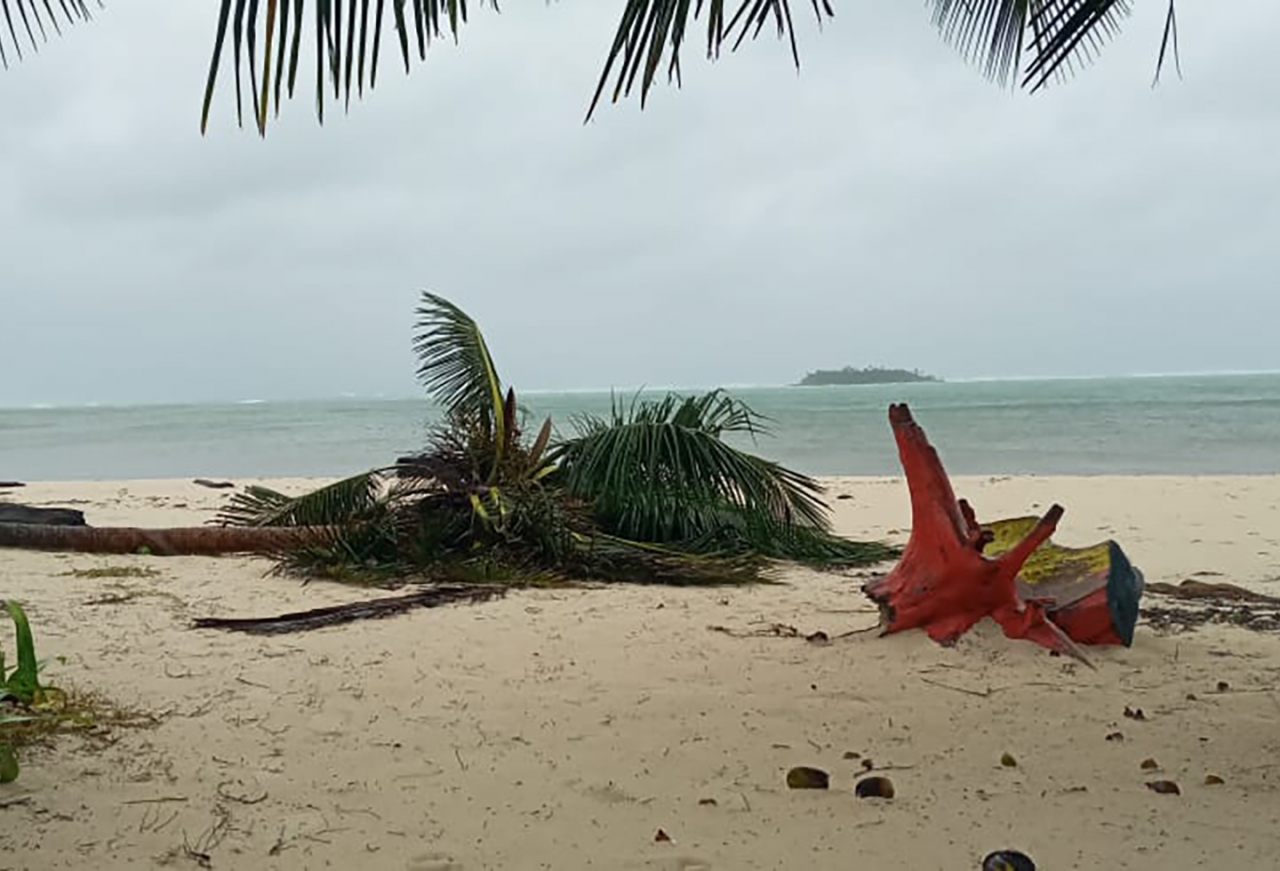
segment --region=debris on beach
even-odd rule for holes
[[[891,572],[864,585],[864,592],[880,606],[882,635],[919,627],[940,643],[951,644],[984,617],[993,617],[1008,637],[1027,639],[1090,664],[1079,645],[1132,644],[1144,579],[1113,540],[1082,549],[1060,547],[1049,540],[1065,510],[1055,504],[1040,518],[1016,518],[982,526],[967,500],[957,499],[939,456],[905,404],[890,405],[889,416],[911,497],[912,525],[907,547]]]
[[[858,781],[855,786],[855,795],[859,798],[875,798],[892,799],[895,795],[895,789],[891,780],[883,776],[871,776]]]
[[[237,553],[274,554],[308,541],[322,530],[291,527],[190,527],[156,528],[107,527],[0,522],[0,547],[102,554],[138,554],[164,556],[189,555],[221,555]]]
[[[1036,871],[1036,866],[1029,856],[1016,850],[1002,850],[988,854],[984,859],[981,867],[982,871]]]
[[[503,595],[507,588],[499,585],[483,584],[433,584],[412,593],[287,613],[275,616],[251,618],[230,618],[208,617],[197,618],[193,623],[194,628],[215,628],[257,634],[278,634],[310,630],[352,622],[356,620],[387,617],[418,607],[438,607],[445,604],[482,602]]]
[[[68,526],[86,526],[85,514],[81,510],[59,507],[36,507],[19,503],[0,503],[0,523],[13,524]]]
[[[1160,632],[1175,633],[1193,629],[1208,624],[1230,625],[1255,631],[1280,631],[1280,597],[1266,595],[1226,582],[1209,583],[1188,578],[1179,584],[1155,583],[1147,586],[1147,591],[1160,596],[1161,605],[1149,604],[1142,607],[1142,616],[1147,625]]]
[[[828,789],[830,781],[829,774],[821,769],[805,766],[798,766],[789,770],[786,777],[787,786],[792,789]]]
[[[1154,793],[1167,795],[1180,795],[1181,791],[1176,782],[1169,780],[1157,780],[1146,783],[1146,787]]]

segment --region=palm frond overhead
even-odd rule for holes
[[[457,306],[440,296],[427,292],[423,292],[413,339],[413,349],[419,360],[417,376],[429,393],[445,410],[449,417],[457,420],[478,421],[492,433],[495,461],[500,463],[514,422],[514,393],[504,397],[502,383],[478,324]]]
[[[422,61],[432,40],[456,37],[468,18],[467,0],[345,0],[302,0],[222,0],[202,114],[202,131],[206,128],[216,81],[223,64],[227,34],[231,35],[230,65],[234,68],[237,108],[240,119],[249,101],[260,133],[264,134],[271,102],[277,115],[283,95],[293,96],[303,43],[315,53],[315,96],[318,118],[323,121],[327,92],[345,104],[375,85],[385,20],[394,36],[406,73],[414,56]],[[642,107],[664,70],[669,81],[680,83],[682,55],[691,28],[702,26],[707,57],[717,59],[726,43],[732,51],[768,30],[787,41],[797,68],[800,62],[794,19],[800,11],[811,11],[819,24],[835,16],[832,0],[645,0],[620,0],[623,9],[586,114],[589,120],[607,94],[611,103],[637,93]],[[1117,31],[1133,0],[927,0],[941,34],[993,78],[1003,82],[1017,77],[1032,91],[1094,56]],[[1177,46],[1172,1],[1156,75],[1169,45]],[[496,0],[475,0],[475,5],[499,9]],[[246,77],[249,96],[243,94]]]
[[[0,66],[8,69],[10,53],[18,62],[24,58],[24,44],[31,53],[38,52],[40,44],[47,42],[50,34],[61,35],[63,25],[70,25],[91,19],[90,9],[85,0],[56,0],[56,7],[53,0],[0,0]]]
[[[413,55],[424,61],[430,43],[447,35],[456,41],[460,27],[468,21],[468,0],[345,0],[318,0],[221,0],[201,118],[202,132],[207,126],[216,81],[222,66],[228,33],[231,37],[231,65],[234,70],[237,116],[242,122],[246,101],[251,103],[257,130],[264,135],[271,103],[278,114],[283,95],[293,98],[305,30],[309,30],[306,40],[315,56],[315,99],[318,119],[323,122],[327,90],[332,90],[332,100],[349,104],[353,90],[359,96],[376,85],[385,21],[388,17],[407,74]],[[498,7],[496,0],[475,0],[474,5]],[[243,94],[246,77],[249,94],[248,101]]]
[[[969,59],[981,65],[986,75],[1002,84],[1020,77],[1022,86],[1034,91],[1095,57],[1106,42],[1117,34],[1121,23],[1131,12],[1133,0],[931,0],[934,22],[946,40],[957,47]],[[1163,47],[1157,63],[1157,77],[1165,57]],[[1170,0],[1169,22],[1173,22],[1173,0]],[[1172,24],[1167,24],[1165,40],[1167,44]]]
[[[424,61],[431,42],[447,37],[455,41],[469,18],[468,0],[243,0],[241,0],[220,0],[201,114],[201,130],[206,132],[219,75],[229,66],[233,75],[237,118],[242,123],[248,108],[260,135],[265,135],[269,115],[279,113],[282,101],[295,95],[302,52],[315,55],[314,96],[318,119],[323,123],[327,99],[349,106],[353,92],[358,98],[376,85],[385,27],[388,40],[396,43],[406,74],[414,57]],[[927,0],[940,33],[993,78],[1003,82],[1017,78],[1032,91],[1092,58],[1117,31],[1134,0]],[[788,42],[796,67],[800,64],[792,0],[621,0],[622,12],[586,115],[590,119],[607,92],[612,103],[637,93],[642,107],[664,69],[669,80],[680,84],[682,52],[691,26],[704,26],[707,57],[717,59],[726,43],[732,51],[769,29]],[[8,68],[10,55],[19,60],[66,25],[91,18],[88,0],[0,0],[0,65]],[[1175,0],[1170,0],[1156,71],[1157,78],[1170,48],[1177,63]],[[819,25],[834,15],[833,0],[794,0],[813,12]],[[472,0],[472,6],[498,8],[498,0]]]
[[[716,58],[727,40],[735,51],[748,36],[756,37],[771,23],[778,36],[788,40],[795,65],[799,67],[800,61],[789,0],[739,0],[736,10],[725,0],[626,0],[620,22],[587,114],[588,120],[598,105],[611,77],[615,72],[611,98],[613,102],[632,93],[638,82],[641,107],[664,66],[669,80],[679,83],[681,53],[690,23],[700,18],[705,7],[707,56]],[[809,0],[819,23],[835,14],[828,0]]]

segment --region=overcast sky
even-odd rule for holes
[[[803,72],[771,38],[709,65],[693,45],[682,90],[660,87],[643,113],[633,104],[604,107],[590,125],[581,124],[622,0],[516,0],[474,13],[457,49],[444,44],[408,78],[387,54],[377,92],[318,127],[312,110],[310,57],[299,90],[265,140],[235,126],[231,77],[222,80],[208,137],[197,126],[217,4],[207,0],[108,0],[109,7],[0,78],[0,405],[414,394],[409,337],[418,290],[433,288],[478,318],[507,380],[525,389],[789,383],[811,368],[873,363],[920,368],[951,378],[1280,369],[1280,56],[1272,49],[1280,18],[1276,0],[1181,0],[1182,71],[1150,88],[1161,32],[1164,0],[1145,0],[1099,61],[1067,84],[1033,97],[993,86],[938,39],[923,3],[841,0],[824,31],[799,18]]]

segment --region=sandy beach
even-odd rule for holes
[[[1164,635],[1141,623],[1131,649],[1093,649],[1094,672],[982,624],[953,648],[941,648],[916,631],[882,639],[870,631],[821,644],[764,634],[774,624],[835,635],[875,625],[876,613],[858,589],[869,573],[788,570],[776,584],[726,590],[627,586],[521,591],[486,604],[435,609],[294,635],[260,637],[189,628],[196,616],[259,616],[386,593],[264,576],[269,564],[249,558],[115,557],[0,550],[0,597],[21,600],[32,620],[49,683],[94,691],[159,717],[154,728],[117,730],[106,743],[70,738],[25,756],[21,779],[0,789],[0,869],[163,867],[433,869],[972,869],[992,849],[1023,849],[1044,869],[1269,868],[1280,854],[1280,635],[1215,625]],[[1280,477],[957,478],[956,487],[986,520],[1066,505],[1057,541],[1083,545],[1114,536],[1150,581],[1221,580],[1280,596]],[[9,495],[29,504],[80,507],[92,525],[191,526],[207,520],[227,494],[179,480],[32,484]],[[910,517],[902,479],[828,479],[838,532],[904,542]],[[788,791],[784,774],[797,764],[821,767],[833,775],[829,791]],[[852,786],[866,765],[893,780],[893,800],[854,798]],[[74,570],[134,565],[154,575],[90,579]],[[1174,780],[1181,795],[1156,794],[1146,783]],[[302,491],[311,481],[269,481],[285,491]]]

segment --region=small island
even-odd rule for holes
[[[838,370],[817,370],[806,374],[797,386],[858,385],[939,382],[939,378],[923,373],[917,369],[911,370],[888,368],[876,366],[861,368],[848,366]]]

